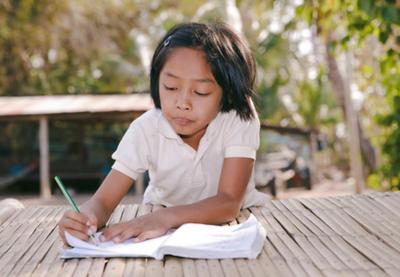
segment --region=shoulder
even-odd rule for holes
[[[230,129],[234,129],[247,128],[251,127],[257,129],[261,128],[260,127],[260,122],[257,114],[256,112],[254,116],[252,119],[246,120],[245,120],[241,118],[240,117],[236,111],[232,110],[228,112],[220,112],[218,116],[218,125],[223,128]]]
[[[129,128],[132,129],[140,129],[143,131],[152,133],[158,129],[159,122],[162,115],[161,110],[154,108],[153,108],[144,113],[134,120],[131,123]]]

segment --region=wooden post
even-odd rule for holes
[[[310,188],[319,181],[317,177],[316,174],[318,172],[317,165],[315,162],[315,155],[318,150],[317,134],[313,131],[315,130],[310,130],[310,134],[309,138],[310,144],[310,162],[309,166],[310,172],[310,183],[311,181]]]
[[[42,198],[50,198],[51,194],[50,181],[49,150],[48,122],[48,118],[45,116],[41,116],[39,123],[39,138],[40,160],[40,194]]]
[[[365,186],[364,181],[362,159],[361,152],[361,148],[359,135],[358,128],[357,116],[352,104],[350,83],[352,79],[352,65],[351,63],[352,59],[351,55],[348,51],[346,54],[346,72],[347,78],[345,78],[345,87],[344,100],[348,133],[350,160],[351,174],[355,181],[355,193],[361,193]]]
[[[144,174],[140,174],[135,182],[135,195],[143,195],[144,191]]]

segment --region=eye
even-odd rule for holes
[[[209,95],[211,93],[204,92],[194,91],[195,94],[199,96],[203,96],[204,97]]]
[[[163,85],[165,89],[169,91],[173,91],[177,90],[177,88],[172,86],[171,87],[164,84],[165,85]]]

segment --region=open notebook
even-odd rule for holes
[[[223,258],[256,258],[261,251],[266,237],[266,231],[252,214],[246,221],[240,224],[231,226],[222,226],[188,223],[160,237],[136,243],[130,240],[121,243],[103,242],[97,245],[83,241],[66,233],[66,239],[73,248],[61,249],[61,258],[100,257],[152,257],[156,259],[161,259],[166,255],[171,255],[183,257],[194,258],[220,259]]]

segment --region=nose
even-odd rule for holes
[[[187,111],[191,110],[192,106],[191,107],[190,94],[188,91],[182,91],[181,93],[180,91],[176,104],[177,108],[183,110]]]

